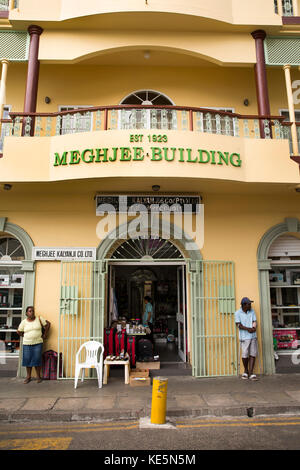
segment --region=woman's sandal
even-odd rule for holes
[[[28,384],[31,380],[31,376],[30,378],[26,378],[24,381],[24,384]]]
[[[42,378],[41,377],[37,379],[37,383],[41,383],[42,382]]]

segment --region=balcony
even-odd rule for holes
[[[238,181],[242,182],[299,184],[298,155],[291,157],[291,123],[284,121],[284,116],[260,116],[244,115],[211,109],[174,106],[134,105],[115,105],[80,109],[55,113],[10,113],[11,120],[2,120],[3,155],[0,161],[1,182],[44,182],[100,178],[173,178]],[[298,139],[300,134],[298,126]]]
[[[19,0],[0,0],[0,13],[4,12],[9,12],[11,10],[18,8],[18,4]],[[8,13],[7,13],[7,17],[8,15]]]
[[[87,132],[112,130],[153,131],[191,131],[195,132],[228,136],[239,138],[268,139],[287,139],[290,143],[290,151],[292,156],[293,152],[291,141],[291,122],[284,122],[285,116],[260,116],[246,115],[205,108],[185,107],[168,105],[164,106],[146,105],[141,106],[131,105],[116,105],[114,106],[81,108],[53,113],[23,113],[11,112],[9,120],[2,120],[1,147],[3,149],[3,141],[7,136],[16,137],[50,137]],[[300,155],[300,123],[297,123],[298,143]]]
[[[133,0],[126,2],[122,0],[100,0],[88,0],[84,2],[80,0],[54,0],[50,2],[42,2],[38,0],[18,0],[18,9],[14,9],[10,14],[10,18],[15,26],[19,22],[37,22],[43,27],[43,22],[47,22],[47,26],[51,28],[55,25],[55,29],[65,27],[64,22],[68,21],[68,28],[72,23],[72,28],[89,29],[110,29],[121,30],[125,29],[134,30],[145,23],[145,13],[147,17],[147,29],[185,31],[210,30],[214,28],[218,30],[231,31],[231,27],[253,25],[254,27],[280,24],[274,10],[274,0],[243,0],[193,0],[182,1],[165,0],[157,1]]]
[[[299,10],[300,4],[299,0],[274,0],[275,12],[277,14],[278,14],[283,17],[298,17],[299,15]]]

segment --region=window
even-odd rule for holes
[[[3,143],[5,136],[8,136],[10,132],[10,128],[11,128],[9,123],[3,123],[1,129],[0,148],[1,153],[3,149]],[[3,119],[10,119],[10,117],[9,113],[11,112],[12,106],[10,105],[5,105],[3,109]]]
[[[159,106],[174,105],[174,103],[165,95],[159,92],[151,90],[141,90],[132,93],[121,101],[120,105],[124,104],[137,105],[136,109],[125,110],[121,110],[119,116],[119,129],[161,129],[168,130],[177,129],[177,113],[175,110],[163,109],[139,109],[139,106],[144,105],[152,105]]]
[[[19,240],[16,239],[12,237],[5,236],[0,238],[0,262],[5,261],[21,261],[25,259],[24,249],[23,248]]]
[[[275,8],[275,13],[279,14],[278,5],[278,1],[281,1],[282,5],[283,16],[293,16],[294,14],[293,4],[293,0],[274,0]]]
[[[289,111],[285,109],[281,109],[279,114],[285,117],[284,121],[285,121],[289,122],[290,120]],[[291,153],[293,153],[292,138],[291,131],[289,127],[288,129],[289,133],[289,137],[290,149]],[[295,111],[295,118],[296,122],[300,122],[300,111]],[[299,150],[300,152],[300,127],[297,127],[298,142]]]
[[[71,114],[62,115],[61,126],[61,135],[69,134],[71,133],[88,132],[92,130],[92,113],[82,113],[84,114],[76,113]],[[71,111],[84,108],[88,108],[92,107],[91,105],[83,106],[73,105],[75,106],[59,106],[59,112],[66,111]]]

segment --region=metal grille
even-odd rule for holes
[[[266,62],[269,65],[283,65],[287,64],[292,65],[300,65],[300,39],[296,38],[267,38],[265,42],[265,46]]]
[[[28,59],[29,41],[29,36],[27,32],[5,31],[0,31],[0,59],[7,59],[14,62],[22,61],[26,61]]]
[[[8,11],[9,9],[9,0],[0,0],[0,11]]]
[[[80,345],[87,341],[94,340],[103,343],[105,287],[106,263],[102,261],[88,262],[71,261],[61,262],[61,285],[58,351],[62,353],[63,367],[63,377],[59,377],[59,369],[58,372],[58,378],[64,378],[69,379],[74,378],[75,368],[75,357]],[[94,377],[94,370],[90,370],[90,378]]]
[[[294,16],[294,11],[293,0],[278,0],[274,0],[275,12],[277,14],[279,14],[278,1],[280,2],[281,1],[281,5],[282,11],[283,16]]]
[[[236,328],[234,319],[235,305],[234,266],[232,262],[220,261],[195,261],[190,273],[191,277],[191,295],[192,317],[193,343],[193,375],[197,377],[222,376],[226,376],[237,375],[237,355]]]
[[[130,239],[121,244],[114,252],[111,257],[113,259],[140,259],[146,257],[150,257],[153,259],[159,259],[167,258],[171,259],[176,258],[183,258],[181,252],[168,240],[160,238],[138,238],[134,239]]]

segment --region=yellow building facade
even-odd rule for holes
[[[238,375],[240,371],[238,333],[233,318],[243,296],[253,299],[258,322],[259,355],[255,371],[270,375],[284,367],[296,371],[298,339],[300,332],[300,291],[296,280],[300,277],[300,211],[299,206],[300,122],[300,1],[255,0],[242,2],[238,0],[190,1],[133,0],[129,2],[56,0],[44,6],[38,0],[0,1],[0,56],[2,63],[0,102],[2,117],[0,172],[0,336],[3,358],[18,361],[18,375],[24,374],[21,365],[22,348],[15,331],[29,304],[51,322],[51,332],[43,348],[63,354],[63,377],[74,378],[75,355],[81,343],[93,338],[105,343],[107,331],[114,320],[143,317],[143,296],[149,293],[154,305],[154,335],[161,362],[184,363],[195,377]],[[280,353],[277,365],[274,359],[274,336]],[[151,209],[153,204],[159,206],[158,213]]]

